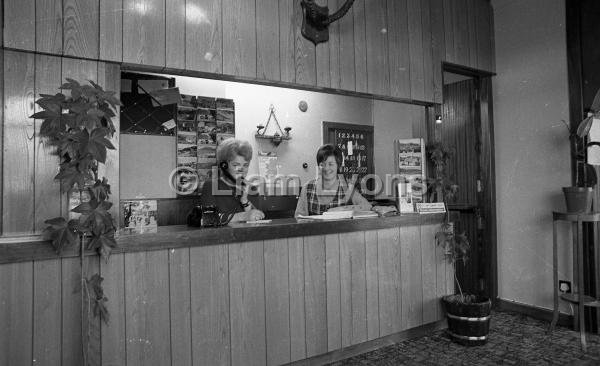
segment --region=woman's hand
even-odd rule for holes
[[[265,216],[263,212],[257,209],[251,209],[251,210],[245,213],[246,218],[246,221],[255,221],[264,219]]]

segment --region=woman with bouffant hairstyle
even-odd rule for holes
[[[304,215],[319,215],[327,211],[352,210],[371,210],[372,206],[354,187],[350,187],[338,178],[338,168],[342,163],[342,155],[340,150],[331,144],[327,144],[320,147],[317,152],[316,156],[320,177],[309,181],[303,186],[297,205],[295,216]]]
[[[221,142],[217,149],[216,154],[219,174],[203,184],[200,201],[203,206],[216,206],[219,212],[226,213],[235,213],[231,222],[250,221],[262,220],[265,216],[263,212],[255,208],[256,202],[252,202],[258,197],[254,194],[249,194],[252,186],[246,184],[245,179],[253,153],[251,145],[247,142],[231,138]]]

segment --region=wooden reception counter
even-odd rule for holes
[[[122,235],[117,240],[119,245],[107,263],[90,254],[85,259],[92,273],[101,272],[110,315],[110,324],[99,324],[91,331],[92,357],[104,365],[247,365],[280,364],[304,359],[439,321],[443,318],[439,298],[454,291],[452,267],[445,262],[443,250],[436,246],[434,236],[443,218],[441,214],[321,222],[284,219],[265,224],[237,224],[222,228],[194,229],[183,226],[159,227],[158,234]],[[27,363],[81,365],[81,340],[79,259],[75,250],[68,250],[58,257],[47,242],[0,243],[0,364],[22,364]]]

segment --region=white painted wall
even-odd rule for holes
[[[568,91],[564,0],[492,0],[494,12],[497,75],[493,81],[498,233],[498,264],[499,298],[546,308],[552,308],[552,210],[565,210],[561,187],[570,185],[570,158],[568,134],[560,119],[568,120]],[[560,279],[572,279],[572,259],[567,225],[562,225],[559,271]],[[570,309],[562,304],[562,310]]]

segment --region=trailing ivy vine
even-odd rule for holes
[[[78,192],[80,196],[80,204],[70,210],[81,215],[77,218],[68,220],[63,217],[50,218],[44,222],[48,225],[44,232],[44,237],[50,240],[58,255],[66,248],[75,246],[80,247],[82,299],[82,327],[84,364],[87,364],[87,347],[89,343],[89,333],[84,333],[84,314],[90,323],[92,314],[108,324],[109,317],[102,285],[103,278],[97,273],[85,278],[84,250],[95,250],[105,261],[109,258],[112,248],[116,247],[115,235],[116,227],[109,211],[113,204],[108,200],[111,193],[109,183],[106,177],[99,177],[99,163],[106,164],[107,149],[116,149],[109,140],[116,132],[112,119],[115,115],[116,107],[122,104],[112,91],[104,91],[102,87],[92,81],[87,85],[81,85],[78,81],[68,78],[59,89],[71,91],[69,96],[58,92],[54,95],[41,94],[36,103],[43,109],[30,117],[43,120],[39,132],[49,145],[54,147],[60,161],[59,172],[55,178],[61,181],[62,192]]]

